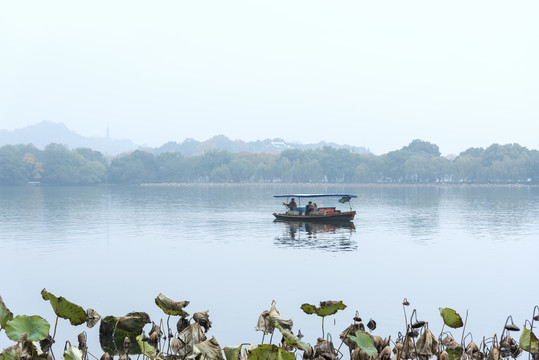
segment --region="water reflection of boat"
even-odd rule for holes
[[[287,211],[282,213],[272,213],[277,220],[286,221],[297,221],[319,223],[348,223],[355,218],[356,211],[352,211],[350,200],[357,197],[356,195],[346,194],[289,194],[285,195],[274,195],[275,198],[287,198],[287,202],[282,204],[287,207]],[[337,201],[342,204],[349,203],[350,207],[349,211],[343,211],[331,206],[319,206],[313,211],[308,208],[312,204],[311,200],[307,206],[301,206],[301,200],[304,199],[329,198],[337,198],[341,198]],[[295,201],[296,197],[299,202],[296,206]],[[290,203],[288,203],[289,199],[292,199]]]
[[[355,231],[355,226],[353,222],[324,223],[307,221],[285,221],[275,219],[274,223],[279,224],[283,224],[284,228],[283,235],[275,238],[276,245],[281,246],[299,248],[315,248],[330,251],[348,251],[357,249],[357,244],[352,239],[352,235]]]

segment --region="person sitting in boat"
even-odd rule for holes
[[[285,204],[287,203],[283,203],[283,205],[288,207],[290,211],[291,210],[295,210],[293,209],[297,207],[297,205],[294,198],[292,198],[290,202],[291,203]]]
[[[305,216],[310,215],[310,213],[314,211],[314,207],[311,201],[310,200],[307,206],[306,205]]]

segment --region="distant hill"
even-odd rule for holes
[[[269,153],[276,154],[284,150],[291,149],[296,149],[301,150],[322,148],[327,146],[339,149],[344,148],[356,153],[363,154],[370,154],[369,150],[363,147],[354,147],[346,145],[342,145],[331,143],[322,142],[315,144],[305,144],[289,143],[280,138],[260,140],[252,142],[247,142],[239,140],[231,140],[222,135],[217,135],[205,141],[199,141],[192,139],[187,139],[181,143],[173,142],[169,142],[152,151],[156,153],[169,152],[179,152],[185,156],[200,155],[209,150],[225,150],[231,153],[245,152],[256,153]]]
[[[137,149],[139,146],[128,140],[117,140],[105,137],[84,137],[70,130],[62,123],[57,123],[49,121],[42,121],[42,122],[12,131],[0,130],[0,146],[8,144],[32,144],[38,148],[42,149],[50,143],[56,143],[64,145],[71,149],[80,148],[90,148],[106,155],[115,155]]]
[[[133,151],[142,147],[129,140],[118,140],[105,137],[84,137],[70,130],[62,123],[56,123],[49,121],[42,122],[12,131],[0,130],[0,146],[8,144],[31,144],[41,149],[51,143],[63,144],[71,149],[84,147],[93,149],[107,155],[114,156],[119,154]],[[327,146],[339,149],[344,148],[359,154],[367,154],[371,152],[366,148],[322,142],[315,144],[304,144],[288,143],[281,139],[270,139],[247,142],[239,140],[231,140],[221,134],[204,141],[199,141],[188,138],[181,143],[169,142],[157,148],[144,148],[145,151],[149,151],[157,154],[165,152],[179,152],[184,156],[200,155],[209,150],[223,150],[232,153],[244,152],[259,153],[269,153],[276,154],[284,150],[291,149],[303,150],[320,148]]]

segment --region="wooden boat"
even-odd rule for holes
[[[292,209],[289,209],[287,203],[282,204],[287,207],[287,211],[282,213],[273,213],[276,220],[283,221],[303,221],[327,223],[338,222],[349,222],[354,219],[356,212],[352,210],[351,205],[349,211],[345,211],[339,210],[334,207],[321,206],[315,211],[308,213],[306,207],[301,207],[301,200],[304,199],[327,198],[341,198],[337,201],[343,204],[348,202],[349,204],[352,198],[357,198],[357,195],[345,194],[288,194],[284,195],[274,195],[275,198],[286,198],[288,203],[288,199],[298,199],[299,202],[297,206]]]

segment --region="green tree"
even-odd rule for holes
[[[23,156],[14,145],[6,145],[0,148],[0,184],[5,185],[16,185],[23,184],[31,180],[31,170],[26,165],[23,160]]]
[[[155,156],[150,153],[138,150],[128,155],[113,159],[111,162],[109,169],[109,182],[121,184],[134,184],[151,183],[157,181],[157,166]]]

